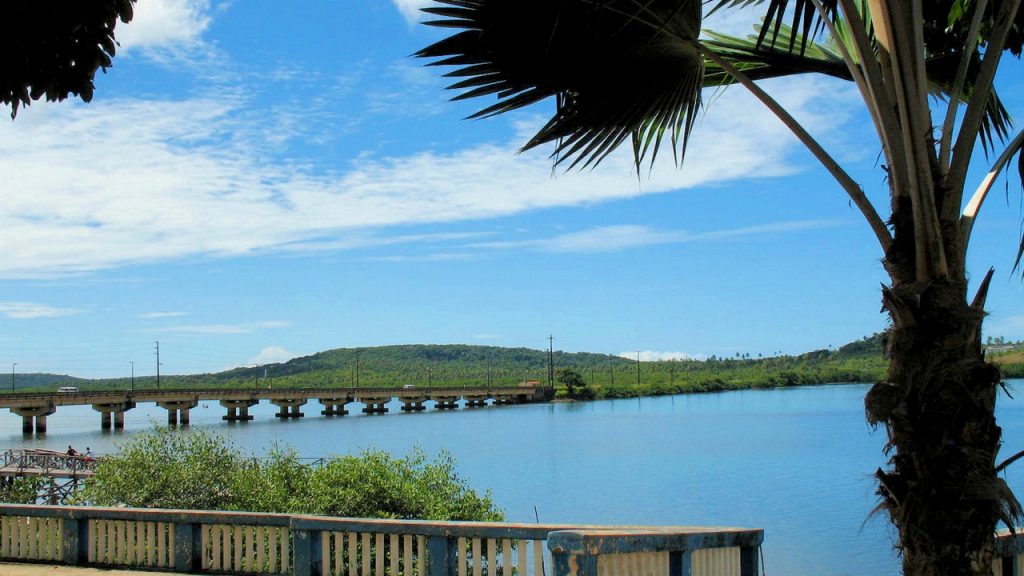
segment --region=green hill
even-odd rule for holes
[[[378,347],[335,349],[264,366],[239,368],[218,373],[162,376],[162,389],[208,387],[231,388],[276,387],[399,387],[406,384],[421,386],[512,386],[527,380],[547,381],[548,352],[544,350],[465,345],[400,345]],[[611,355],[554,351],[552,360],[554,369],[574,369],[602,396],[609,397],[737,388],[784,386],[836,382],[870,382],[882,377],[884,366],[881,356],[882,334],[877,334],[832,350],[819,350],[796,356],[778,356],[756,359],[746,355],[729,358],[642,362]],[[49,374],[18,374],[17,391],[37,390],[48,391],[60,385],[73,385],[85,389],[126,389],[131,385],[128,378],[89,380]],[[137,377],[134,382],[137,388],[155,388],[154,377]]]

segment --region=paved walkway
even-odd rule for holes
[[[5,576],[158,576],[165,573],[146,571],[122,570],[110,570],[94,568],[72,567],[61,565],[8,563],[0,562],[0,575]]]

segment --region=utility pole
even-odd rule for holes
[[[11,380],[11,385],[12,387],[11,390],[13,394],[15,391],[15,366],[18,364],[15,362],[16,363],[12,363]]]
[[[359,389],[359,350],[358,347],[355,351],[355,387]]]
[[[156,386],[158,391],[160,388],[160,368],[161,364],[160,359],[160,354],[159,341],[156,341],[155,344],[156,366]]]
[[[549,335],[548,368],[548,387],[552,389],[554,385],[553,364],[553,335]]]
[[[131,370],[131,390],[134,394],[135,389],[134,376],[134,362],[130,360]]]
[[[637,385],[639,388],[640,384],[640,350],[637,350]]]
[[[610,382],[611,386],[614,386],[614,366],[613,355],[609,353],[610,365],[609,363],[610,369]]]

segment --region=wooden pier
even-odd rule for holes
[[[4,452],[0,458],[0,488],[9,488],[20,479],[29,478],[39,479],[36,492],[37,502],[51,504],[65,504],[82,487],[85,480],[94,475],[98,461],[93,457],[77,455],[72,456],[61,452],[39,449],[12,449]]]

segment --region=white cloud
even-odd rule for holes
[[[662,351],[648,351],[639,351],[639,357],[641,362],[649,362],[679,360],[702,360],[706,359],[706,354],[693,354],[684,352]],[[637,360],[637,351],[623,352],[617,355],[631,360]]]
[[[246,255],[271,251],[308,251],[363,246],[384,241],[381,233],[388,227],[488,219],[546,208],[585,205],[700,186],[714,186],[741,179],[787,175],[797,170],[788,157],[797,144],[780,123],[736,89],[719,98],[708,115],[701,118],[683,171],[663,161],[638,182],[629,150],[619,151],[595,170],[552,175],[546,150],[515,154],[521,135],[504,144],[479,144],[452,153],[423,152],[403,157],[359,158],[343,173],[317,172],[301,158],[266,161],[271,138],[282,127],[238,120],[255,117],[245,100],[228,96],[170,101],[110,100],[88,104],[28,107],[8,129],[0,132],[0,171],[8,185],[0,189],[0,254],[0,278],[46,278],[160,261]],[[841,98],[818,99],[824,88],[813,79],[791,79],[773,86],[780,100],[817,132],[837,134],[844,120]],[[637,240],[638,230],[621,229],[619,242],[666,241],[656,230]],[[562,238],[563,246],[581,248],[595,240],[585,235]],[[834,84],[827,88],[832,95],[847,89]]]
[[[27,302],[0,302],[0,315],[10,319],[30,319],[63,317],[82,313],[81,310],[62,308],[58,308],[40,304]]]
[[[155,312],[146,313],[138,315],[138,318],[143,319],[158,319],[174,317],[179,317],[189,315],[185,312],[175,311],[159,311]]]
[[[431,4],[431,0],[392,0],[395,5],[401,13],[403,17],[412,26],[418,22],[423,14],[420,9]]]
[[[470,247],[500,249],[530,248],[554,252],[602,252],[617,251],[661,244],[673,244],[707,240],[714,240],[811,230],[834,226],[836,223],[820,220],[809,221],[788,221],[741,228],[694,233],[685,231],[659,230],[645,226],[633,225],[618,225],[593,228],[578,232],[572,232],[549,238],[540,238],[519,241],[473,243]]]
[[[202,34],[208,27],[211,21],[209,0],[143,0],[135,4],[134,18],[127,24],[119,23],[114,31],[122,48],[130,50],[136,48],[151,49],[182,48],[199,43]]]
[[[284,348],[279,346],[269,346],[264,348],[255,356],[249,359],[249,364],[261,365],[286,362],[291,359],[296,357],[296,354],[288,351]]]
[[[266,329],[279,329],[286,328],[291,324],[284,321],[261,321],[256,322],[233,324],[204,324],[182,325],[146,330],[150,332],[215,335],[247,334]]]

